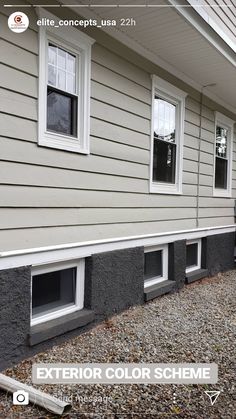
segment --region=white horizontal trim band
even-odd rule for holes
[[[22,266],[33,265],[39,265],[64,261],[87,257],[92,254],[137,247],[142,246],[152,246],[165,244],[180,240],[190,240],[218,234],[233,232],[236,230],[236,226],[234,223],[233,225],[185,230],[152,234],[116,238],[75,243],[70,243],[52,246],[43,247],[0,252],[0,269],[8,269]]]

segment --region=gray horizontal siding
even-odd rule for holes
[[[97,44],[93,45],[92,58],[91,104],[91,154],[87,156],[37,146],[37,109],[38,45],[36,28],[32,27],[20,37],[7,33],[3,42],[4,59],[0,69],[2,89],[0,100],[0,174],[1,184],[0,235],[2,250],[115,237],[196,228],[197,181],[200,114],[200,104],[190,96],[186,98],[183,174],[183,196],[149,194],[150,129],[151,109],[151,80],[150,75],[119,56]],[[204,104],[202,111],[202,132],[200,162],[199,213],[200,225],[206,226],[230,224],[232,222],[234,201],[226,199],[212,197],[214,139],[214,110]],[[0,22],[6,23],[6,17],[1,16]]]

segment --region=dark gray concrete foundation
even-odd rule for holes
[[[169,256],[168,269],[169,273],[168,274],[168,279],[171,281],[175,281],[175,285],[174,289],[177,290],[181,289],[184,285],[185,281],[186,257],[186,240],[180,240],[169,244]]]
[[[230,233],[220,234],[206,237],[205,242],[205,258],[204,262],[205,266],[208,270],[210,276],[213,276],[220,272],[223,272],[234,268],[234,255],[235,237],[235,233],[234,232]]]
[[[86,284],[85,297],[86,305],[95,312],[97,318],[102,319],[126,309],[131,306],[142,304],[144,301],[144,247],[135,248],[95,254],[88,258],[86,264],[86,276],[87,280]]]

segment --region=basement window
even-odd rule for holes
[[[192,240],[187,242],[186,247],[186,273],[188,273],[201,268],[201,239],[197,240]]]
[[[231,197],[232,177],[232,152],[233,130],[233,126],[234,122],[225,116],[217,112],[216,111],[215,118],[215,157],[214,180],[214,187],[213,191],[215,196]]]
[[[168,279],[168,245],[158,246],[147,248],[145,249],[144,262],[144,288],[148,287],[166,280]]]
[[[80,261],[73,263],[54,264],[43,267],[34,267],[32,270],[32,304],[31,308],[32,314],[31,325],[35,325],[82,309],[84,301],[84,260],[80,260]]]

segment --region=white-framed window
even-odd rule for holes
[[[231,197],[232,179],[232,164],[233,142],[233,129],[234,121],[216,111],[215,116],[215,142],[214,165],[214,174],[213,195],[218,196]]]
[[[151,126],[150,181],[150,192],[155,193],[182,194],[182,178],[183,156],[184,119],[185,101],[186,93],[169,83],[154,75],[152,77],[152,122]]]
[[[168,279],[168,245],[162,245],[158,246],[154,246],[148,247],[144,249],[144,288],[148,287],[155,284],[162,282]]]
[[[84,275],[85,265],[84,258],[76,261],[64,262],[32,267],[31,302],[31,325],[33,326],[40,323],[45,322],[82,309],[84,304]]]
[[[89,138],[90,88],[91,45],[94,41],[89,37],[78,30],[70,27],[60,27],[60,30],[53,27],[40,27],[39,32],[39,94],[38,117],[38,145],[87,154],[89,153]],[[44,12],[48,15],[51,17],[54,15]]]
[[[188,273],[194,271],[198,269],[201,269],[201,255],[202,243],[201,239],[193,239],[195,240],[191,240],[187,241],[186,246],[186,273]]]

